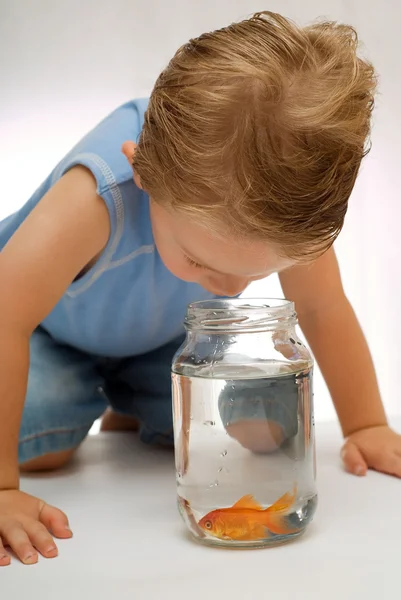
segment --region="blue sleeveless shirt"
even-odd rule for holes
[[[138,99],[124,104],[113,112],[79,142],[58,165],[25,205],[17,212],[0,223],[0,247],[2,248],[31,211],[44,195],[66,171],[76,165],[83,165],[92,172],[97,182],[97,191],[106,204],[110,215],[111,233],[108,243],[99,260],[88,272],[71,284],[67,291],[42,324],[55,340],[91,354],[116,358],[142,354],[168,343],[184,333],[183,322],[188,302],[215,297],[197,284],[183,282],[170,273],[163,264],[155,246],[151,226],[148,195],[134,184],[132,169],[120,149],[124,141],[137,140],[141,131],[148,100]]]

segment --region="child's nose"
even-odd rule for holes
[[[239,279],[231,279],[227,278],[226,280],[222,281],[211,281],[210,286],[212,293],[221,296],[225,296],[232,297],[237,295],[244,291],[248,284],[248,280],[243,278]]]

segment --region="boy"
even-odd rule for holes
[[[38,552],[49,558],[58,554],[52,535],[62,538],[71,536],[66,516],[56,508],[19,490],[19,469],[27,471],[56,468],[67,463],[95,420],[107,411],[103,428],[129,427],[139,421],[140,435],[144,442],[172,444],[170,362],[182,339],[184,310],[189,301],[240,294],[251,281],[279,272],[285,296],[294,299],[301,325],[329,386],[346,439],[342,455],[348,471],[362,476],[369,467],[401,477],[401,438],[388,427],[367,345],[354,314],[344,294],[332,245],[342,227],[348,202],[366,147],[375,86],[374,68],[356,56],[357,40],[352,28],[328,23],[300,29],[279,15],[264,13],[201,37],[180,48],[158,80],[149,101],[129,102],[110,115],[66,156],[22,209],[0,225],[1,323],[0,360],[1,401],[0,406],[0,566],[10,563],[3,545],[8,544],[26,565],[37,561]],[[252,450],[253,433],[260,423],[239,419],[231,433]],[[286,427],[272,418],[275,435]]]

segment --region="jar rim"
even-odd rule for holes
[[[188,305],[185,325],[190,328],[195,327],[216,329],[227,328],[257,328],[285,322],[293,322],[296,318],[294,303],[290,300],[279,298],[220,298],[193,302]]]
[[[209,310],[218,311],[235,310],[242,311],[267,311],[271,312],[275,311],[279,312],[288,309],[294,310],[294,303],[290,300],[282,298],[223,298],[219,299],[210,299],[197,301],[193,302],[188,305],[188,310],[211,311]]]

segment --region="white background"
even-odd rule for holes
[[[401,291],[398,268],[401,246],[398,223],[401,216],[399,184],[400,147],[399,143],[401,91],[399,57],[401,53],[401,4],[396,0],[383,0],[381,5],[369,0],[305,0],[301,1],[207,0],[148,0],[142,3],[135,0],[68,0],[62,3],[51,0],[0,0],[0,164],[1,186],[0,218],[23,204],[56,163],[84,133],[118,105],[132,97],[149,94],[155,79],[177,48],[191,37],[248,16],[256,10],[275,10],[303,24],[321,16],[355,25],[364,43],[363,51],[374,63],[380,75],[380,95],[377,102],[373,135],[373,150],[365,162],[351,201],[345,229],[336,245],[346,291],[356,310],[372,349],[386,407],[389,412],[401,414],[399,386],[401,323],[399,312]],[[318,372],[315,385],[316,415],[318,419],[330,419],[334,414],[328,393]],[[281,295],[277,278],[253,285],[248,295]]]
[[[65,510],[75,535],[71,540],[58,540],[59,557],[53,560],[39,559],[38,565],[26,567],[15,560],[0,572],[1,598],[15,600],[187,600],[367,600],[396,599],[400,597],[400,553],[401,523],[400,519],[401,485],[396,478],[372,472],[362,479],[349,475],[340,470],[338,452],[341,440],[337,427],[330,424],[317,424],[317,462],[319,501],[315,519],[309,530],[296,542],[264,551],[227,551],[205,547],[187,537],[175,505],[175,487],[173,455],[161,448],[150,449],[131,434],[106,433],[88,438],[79,451],[76,460],[64,471],[23,479],[23,490]],[[401,418],[393,423],[401,431]]]

